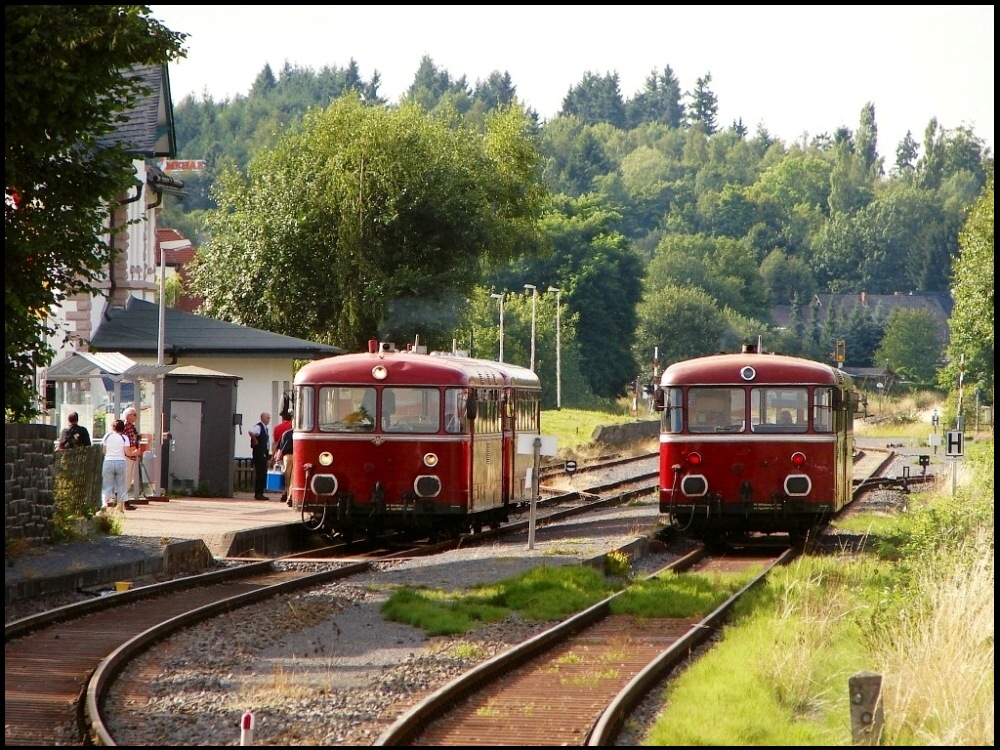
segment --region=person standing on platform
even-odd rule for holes
[[[293,449],[294,429],[286,429],[277,441],[277,445],[275,451],[275,468],[283,470],[284,480],[284,489],[281,497],[281,501],[286,503],[290,508],[292,504],[291,495],[292,459]],[[289,413],[289,420],[291,416]]]
[[[273,452],[272,459],[275,463],[280,463],[278,457],[278,452],[283,434],[292,428],[292,415],[290,410],[281,412],[281,421],[273,430],[271,438],[271,444]]]
[[[105,435],[102,442],[104,454],[102,473],[102,510],[116,503],[124,510],[134,510],[134,506],[128,503],[126,479],[126,450],[129,445],[128,438],[124,435],[125,423],[122,419],[117,419],[112,426],[112,431]]]
[[[84,447],[91,446],[92,442],[89,432],[86,428],[79,424],[79,417],[78,412],[74,411],[69,413],[67,417],[68,425],[62,432],[57,445],[58,449],[65,450],[76,447]]]
[[[125,425],[124,434],[129,441],[129,445],[125,452],[126,458],[126,492],[131,496],[134,484],[138,477],[139,438],[136,426],[139,412],[133,407],[129,407],[124,411],[122,416]]]
[[[270,453],[268,425],[272,416],[266,412],[262,412],[258,423],[251,427],[249,431],[252,453],[252,459],[255,473],[254,484],[254,500],[267,500],[265,492]]]

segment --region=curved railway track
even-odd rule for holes
[[[114,744],[102,721],[101,697],[107,683],[125,661],[139,650],[191,623],[285,591],[313,586],[367,569],[367,563],[340,566],[324,571],[278,570],[271,561],[246,565],[137,589],[66,606],[5,625],[5,745],[82,745],[91,735],[101,744]],[[84,690],[86,711],[81,710]]]
[[[103,720],[103,700],[114,678],[132,658],[188,624],[297,588],[306,588],[369,569],[371,561],[430,554],[525,530],[530,521],[522,521],[489,531],[439,543],[414,546],[411,540],[400,539],[336,545],[291,556],[313,562],[334,556],[350,556],[332,569],[318,573],[276,568],[274,561],[257,562],[83,601],[5,624],[5,745],[85,744],[88,740],[109,746],[115,743]],[[586,492],[561,492],[538,502],[538,526],[627,501],[639,493],[652,491],[647,479],[640,476],[637,490],[635,476],[609,482]]]

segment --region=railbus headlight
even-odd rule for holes
[[[431,468],[435,467],[438,463],[439,460],[437,455],[434,453],[428,453],[423,456],[423,462],[426,467]]]
[[[318,455],[318,461],[321,466],[327,467],[332,465],[333,461],[333,455],[329,452],[324,451]]]

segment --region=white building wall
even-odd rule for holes
[[[272,416],[271,428],[278,425],[283,393],[291,389],[293,377],[293,359],[275,359],[228,357],[199,357],[184,357],[179,364],[194,365],[241,378],[236,384],[237,400],[236,413],[242,414],[242,426],[232,426],[235,438],[234,458],[250,458],[248,429],[259,421],[261,412],[269,412]],[[132,357],[137,363],[156,364],[156,358]],[[154,395],[151,390],[144,394],[144,402],[152,404]],[[145,423],[141,432],[151,431],[151,425]]]
[[[50,323],[55,331],[48,338],[47,343],[54,352],[53,362],[58,362],[74,351],[89,352],[89,340],[98,328],[109,305],[122,305],[129,295],[150,302],[156,302],[158,290],[155,256],[156,207],[149,207],[157,203],[158,195],[146,185],[147,167],[145,159],[134,159],[135,177],[143,186],[139,199],[123,205],[113,213],[116,226],[128,222],[125,232],[114,237],[115,246],[122,253],[114,263],[115,275],[113,288],[109,274],[94,284],[94,294],[80,294],[69,297],[50,311]],[[44,393],[43,384],[45,369],[38,372],[37,392]],[[60,425],[57,415],[49,415],[44,421]],[[100,403],[100,396],[96,393],[92,402]],[[110,227],[110,219],[104,226]]]

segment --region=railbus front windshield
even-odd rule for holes
[[[664,389],[663,399],[664,407],[661,417],[661,430],[665,433],[680,433],[684,431],[694,434],[719,433],[743,433],[794,434],[807,432],[811,426],[814,432],[830,432],[833,428],[833,393],[831,388],[815,386],[811,399],[809,386],[736,387],[710,386],[684,388],[672,387]]]
[[[317,414],[317,427],[320,432],[337,433],[370,433],[378,430],[385,433],[402,433],[433,434],[444,428],[449,434],[460,434],[467,431],[468,423],[465,412],[467,398],[465,389],[429,387],[385,387],[379,395],[375,386],[331,385],[316,388]]]

